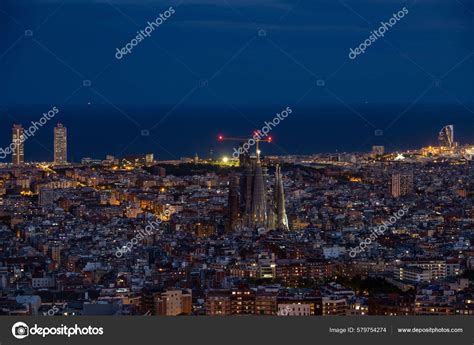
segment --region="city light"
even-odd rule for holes
[[[397,156],[395,158],[396,161],[405,160],[405,158],[403,154],[397,154]]]
[[[430,1],[385,1],[281,1],[143,1],[121,0],[28,1],[0,0],[0,75],[3,88],[0,92],[0,309],[6,342],[27,337],[25,343],[46,344],[48,340],[95,345],[116,338],[115,345],[150,343],[181,345],[312,345],[448,344],[474,344],[472,322],[474,314],[474,157],[472,41],[474,0]],[[409,11],[414,18],[400,21]],[[153,34],[153,42],[141,43]]]

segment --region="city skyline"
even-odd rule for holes
[[[256,156],[242,154],[236,164],[228,161],[214,165],[198,158],[181,162],[158,162],[147,156],[91,161],[69,165],[22,164],[0,167],[0,211],[7,216],[0,224],[0,243],[6,256],[0,258],[0,290],[6,292],[0,312],[9,315],[32,315],[65,313],[69,315],[195,315],[339,316],[392,315],[402,316],[443,315],[474,315],[471,275],[474,264],[471,229],[474,168],[466,154],[474,155],[473,147],[453,146],[429,147],[407,152],[405,157],[383,153],[377,147],[373,152],[337,157],[326,155],[311,157],[261,157],[257,146]],[[33,261],[11,261],[10,256],[24,258],[24,250],[38,258]],[[71,283],[77,296],[61,297]]]
[[[34,131],[32,135],[30,130],[24,131],[22,124],[14,124],[12,130],[12,141],[8,148],[13,148],[11,151],[11,163],[15,165],[25,164],[25,141],[33,135],[34,137]],[[60,165],[67,164],[67,128],[58,122],[56,126],[53,129],[54,154],[52,162],[56,165]],[[2,154],[6,157],[2,157],[5,161],[0,163],[6,163],[7,159],[7,148],[2,150]]]
[[[53,129],[53,147],[54,147],[52,163],[57,165],[68,164],[68,159],[67,128],[59,121]],[[34,163],[34,160],[25,160],[25,142],[29,136],[23,134],[23,128],[21,124],[14,124],[12,131],[12,142],[14,149],[11,155],[13,164],[22,164],[26,162]],[[431,146],[437,146],[452,149],[460,145],[470,150],[468,146],[474,146],[474,139],[472,144],[468,143],[460,143],[455,141],[454,132],[454,125],[444,125],[439,132],[436,145],[428,145]],[[381,155],[392,153],[402,153],[405,151],[410,151],[422,149],[422,147],[412,147],[408,149],[392,151],[387,149],[384,145],[372,145],[372,147],[368,150],[340,152],[341,153],[374,153]],[[213,157],[211,148],[211,154],[204,159],[215,160],[221,160],[223,159],[240,161],[242,165],[242,159],[238,157],[234,157],[229,154],[224,154],[220,156]],[[95,159],[106,158],[106,156],[116,156],[107,154],[102,157],[82,157],[76,162],[71,161],[71,163],[77,163],[85,159]],[[257,146],[249,154],[257,157],[260,151]],[[217,142],[222,142],[224,137],[220,134],[215,138]],[[313,152],[315,153],[303,155],[304,156],[309,156],[313,155],[324,154],[325,152]],[[3,162],[0,159],[0,164],[8,162],[4,153]],[[190,160],[192,157],[181,157],[180,160]],[[279,156],[299,155],[287,153]],[[273,143],[272,137],[270,137],[269,144]],[[139,152],[139,156],[148,152]],[[119,158],[127,157],[126,155],[116,157]],[[337,154],[339,152],[326,152],[327,153],[333,153]],[[266,154],[262,150],[262,155]],[[20,140],[21,136],[25,139]],[[4,148],[2,152],[6,152]],[[163,159],[168,161],[171,159]]]
[[[206,321],[222,316],[245,316],[259,321],[286,318],[270,333],[287,332],[275,342],[260,328],[267,344],[303,342],[303,317],[335,323],[324,331],[347,342],[346,333],[380,340],[403,341],[405,330],[421,333],[414,325],[419,321],[446,323],[454,337],[435,337],[444,330],[421,328],[434,339],[459,343],[454,333],[469,337],[473,330],[461,327],[459,316],[474,317],[474,86],[472,82],[474,54],[474,3],[464,0],[300,0],[0,0],[0,281],[0,315],[22,319],[7,328],[16,339],[72,331],[69,322],[80,321],[74,317],[107,316],[117,325],[118,316],[165,316]],[[50,322],[64,322],[54,333],[48,328],[29,324],[32,316],[54,316]],[[220,342],[238,343],[230,331]],[[105,330],[91,325],[88,334]],[[396,322],[407,323],[411,328],[394,327]],[[183,339],[178,332],[170,343]]]

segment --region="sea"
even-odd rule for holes
[[[454,125],[455,140],[461,144],[474,144],[474,106],[457,104],[450,105],[438,104],[410,105],[392,104],[326,105],[301,107],[288,105],[266,107],[262,106],[215,106],[177,107],[173,105],[152,107],[127,106],[115,107],[104,105],[87,104],[82,106],[57,106],[60,112],[37,130],[34,137],[28,138],[25,144],[25,161],[53,161],[53,128],[60,122],[68,129],[68,156],[70,161],[79,162],[84,156],[102,160],[107,155],[122,157],[139,154],[153,153],[156,160],[180,159],[184,157],[219,158],[232,155],[233,149],[240,142],[229,140],[220,141],[216,138],[221,135],[225,138],[250,138],[255,130],[260,130],[288,106],[293,111],[269,132],[273,142],[262,144],[261,149],[264,155],[307,155],[319,153],[354,152],[370,151],[373,145],[383,145],[389,153],[436,144],[439,131],[444,125]],[[22,124],[26,130],[31,125],[31,121],[37,121],[54,106],[9,107],[0,112],[0,147],[4,148],[11,143],[11,129],[14,123]]]

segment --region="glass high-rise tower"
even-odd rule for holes
[[[441,129],[438,136],[439,144],[442,147],[446,147],[451,148],[455,146],[454,139],[454,126],[452,125],[447,125]]]

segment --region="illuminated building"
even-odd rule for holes
[[[154,162],[154,154],[136,154],[138,155],[133,155],[127,156],[122,159],[122,164],[123,164],[130,167],[133,166],[150,164]]]
[[[161,293],[156,294],[154,298],[155,304],[155,314],[158,315],[169,316],[186,315],[190,315],[192,311],[192,294],[191,290],[168,290],[168,291]]]
[[[218,166],[218,174],[214,163],[195,166],[188,163],[162,163],[143,169],[134,166],[134,160],[121,167],[115,157],[109,157],[93,166],[72,165],[53,170],[47,163],[16,165],[0,164],[0,212],[4,220],[1,228],[5,266],[0,272],[0,286],[3,290],[4,313],[17,313],[18,309],[7,299],[25,290],[46,289],[65,296],[63,313],[113,313],[117,315],[287,315],[411,315],[418,314],[447,314],[474,315],[474,297],[462,273],[473,268],[471,223],[474,216],[472,204],[474,166],[463,159],[463,152],[471,145],[454,149],[437,147],[433,149],[399,152],[404,162],[394,162],[395,152],[375,161],[365,152],[357,155],[357,164],[328,163],[328,154],[285,158],[261,156],[261,179],[257,179],[258,156],[243,157],[243,171],[236,172],[234,168]],[[392,214],[397,216],[396,224],[379,236],[368,252],[347,258],[348,250],[370,236],[373,228],[388,221],[393,225]],[[252,228],[244,222],[251,217],[255,204],[263,199],[266,205],[267,219],[265,230]],[[393,181],[393,194],[398,196],[411,191],[414,180],[419,197],[393,199],[387,196],[387,185]],[[126,254],[123,247],[134,238],[139,241]],[[247,219],[242,200],[243,194],[250,205]],[[286,213],[292,222],[291,229],[298,232],[286,231]],[[398,213],[403,205],[410,206],[410,215]],[[84,311],[77,311],[78,300],[86,306]],[[274,176],[267,176],[265,167],[274,171]],[[193,299],[188,294],[183,288],[192,289]],[[171,173],[165,178],[165,166]],[[167,209],[173,215],[163,215]],[[261,195],[254,198],[257,189]],[[76,293],[68,296],[72,288]]]
[[[22,126],[20,125],[16,125],[16,123],[13,127],[12,138],[13,147],[12,156],[12,163],[16,165],[23,164],[24,162],[24,131]]]
[[[391,178],[390,187],[390,192],[391,196],[396,198],[407,195],[411,193],[413,189],[413,173],[394,173]]]
[[[276,278],[284,284],[288,286],[292,286],[296,287],[301,280],[306,276],[306,268],[304,260],[294,260],[282,259],[277,262],[276,271]]]
[[[346,299],[335,296],[331,296],[329,297],[323,297],[322,300],[322,315],[332,315],[332,316],[336,315],[343,316],[347,314],[348,310],[349,307]]]
[[[417,299],[415,302],[415,315],[420,315],[427,316],[425,315],[438,316],[448,316],[455,315],[455,310],[454,303],[450,302],[445,296],[437,296],[436,298],[430,299]]]
[[[275,315],[277,312],[277,294],[272,292],[258,292],[255,299],[255,315]]]
[[[206,297],[206,315],[213,316],[226,316],[232,314],[231,309],[231,296],[230,291],[226,290],[221,291],[213,291],[208,293]]]
[[[384,155],[385,151],[385,150],[384,146],[373,146],[372,149],[372,154],[376,156],[383,155]]]
[[[255,306],[255,292],[248,288],[244,287],[240,287],[232,290],[231,309],[232,315],[249,315],[254,314]]]
[[[423,261],[416,261],[407,263],[406,265],[395,268],[393,275],[395,279],[412,283],[428,282],[440,280],[446,278],[447,274],[447,266],[445,261],[441,260],[425,260]]]
[[[443,127],[439,133],[438,137],[439,145],[442,147],[447,147],[451,148],[455,146],[454,139],[454,126],[452,125],[448,125],[444,127]]]
[[[456,314],[463,315],[474,315],[474,300],[472,299],[472,295],[468,295],[458,304],[458,308],[456,310]]]
[[[281,316],[310,316],[311,314],[311,305],[308,303],[294,303],[290,304],[278,304],[278,315]]]
[[[347,315],[354,316],[359,316],[368,315],[369,311],[369,307],[361,301],[356,301],[351,303],[350,303]]]
[[[266,254],[259,254],[258,264],[259,270],[259,278],[262,279],[273,279],[276,277],[276,273],[275,254],[273,253],[270,255]]]
[[[54,164],[60,165],[67,164],[67,129],[59,122],[54,129]]]
[[[464,158],[467,160],[473,160],[474,156],[474,149],[473,147],[469,147],[464,150]]]
[[[145,157],[145,162],[148,164],[150,164],[154,162],[154,154],[150,153],[152,154],[146,154]]]
[[[278,315],[283,316],[292,316],[315,315],[322,315],[322,298],[319,292],[315,291],[308,292],[302,293],[292,293],[287,291],[279,294],[277,299],[278,303]]]
[[[401,266],[394,269],[394,278],[398,280],[410,283],[417,284],[421,282],[427,283],[431,281],[431,272],[428,270],[420,267],[410,266]]]
[[[206,295],[206,315],[213,316],[244,315],[275,315],[277,311],[277,294],[273,292],[263,291],[254,291],[245,287],[241,287],[228,290],[215,290],[209,291]]]
[[[410,265],[411,266],[419,267],[430,272],[431,280],[437,280],[446,278],[447,274],[447,265],[445,261],[443,260],[423,260],[419,261],[411,262]]]

